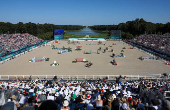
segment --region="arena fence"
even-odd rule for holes
[[[57,79],[70,80],[97,80],[101,79],[106,78],[109,80],[117,80],[115,79],[121,76],[119,75],[56,75],[57,77]],[[30,78],[32,79],[47,80],[51,80],[53,79],[55,75],[0,75],[0,80],[14,80],[18,79],[29,80]],[[122,78],[126,80],[137,80],[141,78],[144,79],[159,79],[161,78],[161,74],[153,74],[149,75],[121,75]]]
[[[106,39],[106,41],[122,41],[122,39]]]

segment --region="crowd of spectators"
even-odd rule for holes
[[[7,55],[7,51],[8,52],[16,51],[24,47],[25,46],[27,46],[35,44],[39,42],[43,41],[43,40],[36,37],[27,33],[25,34],[1,34],[0,37],[0,57]]]
[[[28,81],[4,81],[0,82],[1,83],[0,90],[1,88],[0,97],[0,102],[1,110],[170,110],[170,104],[169,100],[165,99],[162,93],[170,89],[170,82],[168,81],[143,80],[125,81],[120,78],[118,80],[114,81],[103,80],[79,81],[57,81],[59,80],[49,81],[34,80]]]
[[[133,39],[132,41],[146,46],[154,49],[158,49],[160,51],[164,52],[168,54],[170,53],[170,33],[167,33],[163,35],[149,34],[145,34],[140,36]]]

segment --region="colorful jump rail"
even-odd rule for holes
[[[75,50],[78,51],[82,50],[81,47],[83,46],[76,46]]]
[[[62,51],[66,51],[63,53],[67,52],[71,52],[73,50],[70,48],[65,48],[63,45],[63,48],[58,48],[53,45],[52,49]]]
[[[30,58],[32,59],[28,61],[31,62],[40,62],[45,61],[49,61],[49,58],[44,57],[40,58],[42,57],[33,57],[35,58]]]
[[[88,62],[85,58],[77,58],[73,61],[72,62],[72,63],[83,62],[85,63]]]

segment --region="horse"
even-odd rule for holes
[[[111,56],[110,54],[110,57],[114,58],[115,56],[114,52]]]
[[[113,65],[115,65],[116,62],[114,58],[113,61],[109,62]]]
[[[85,66],[88,67],[92,66],[93,65],[90,61],[88,64],[87,62]]]

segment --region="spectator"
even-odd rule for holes
[[[51,100],[47,100],[43,102],[42,103],[39,108],[38,110],[57,110],[58,108],[57,104],[55,102]],[[66,104],[65,103],[65,105],[66,105]],[[69,109],[68,108],[68,110],[69,110]]]
[[[120,103],[118,100],[119,99],[115,99],[112,103],[112,110],[119,110],[120,106],[119,102]]]
[[[42,42],[43,42],[43,40],[36,37],[32,35],[28,34],[1,34],[0,37],[0,58],[2,58],[8,55],[9,54],[16,52],[20,52],[21,50],[26,49],[26,48],[31,46],[38,45]]]
[[[167,54],[169,54],[170,52],[170,34],[168,33],[167,33],[163,35],[149,34],[142,35],[138,37],[137,37],[132,40],[131,41],[147,47],[147,48],[156,49],[154,50],[159,50],[160,53],[164,53],[163,52]]]
[[[102,110],[103,104],[103,100],[101,100],[101,96],[99,95],[98,95],[96,103],[96,109],[98,110]]]
[[[170,110],[170,102],[168,100],[164,100],[163,99],[162,104],[161,110]]]
[[[14,99],[18,98],[14,95],[12,95],[11,100],[12,98],[12,102],[14,102],[15,106],[18,107],[20,106],[18,102]]]
[[[7,103],[1,107],[1,110],[17,110],[17,107],[16,107],[14,102],[9,102]]]
[[[112,110],[127,109],[132,109],[143,110],[143,108],[150,109],[154,109],[161,110],[168,109],[168,105],[169,101],[161,101],[164,97],[163,93],[166,89],[167,91],[168,86],[165,86],[170,82],[168,81],[160,81],[162,82],[151,80],[146,80],[142,79],[144,80],[128,81],[121,81],[120,85],[114,81],[110,82],[94,81],[65,81],[61,82],[39,81],[20,81],[16,82],[14,81],[8,82],[10,81],[2,81],[1,84],[3,89],[5,90],[1,90],[1,93],[0,98],[4,93],[4,97],[8,96],[9,97],[7,101],[10,101],[10,93],[12,96],[12,102],[16,103],[17,107],[21,109],[21,110],[26,109],[36,109],[34,110],[46,108],[45,107],[40,107],[44,105],[43,101],[44,102],[46,107],[48,103],[55,103],[54,109],[56,105],[58,109],[59,110],[60,110],[60,108],[66,109],[62,107],[64,107],[68,108],[68,106],[70,110],[78,109],[82,110],[87,109],[85,110],[102,109]],[[131,88],[133,86],[137,87],[136,90],[140,91],[138,92],[133,92],[127,91],[127,88]],[[52,97],[54,101],[50,102],[46,102],[46,99],[50,96]],[[30,91],[28,90],[33,89],[35,93],[27,95],[26,94]],[[4,101],[7,99],[2,98],[0,101]],[[91,90],[91,94],[87,94],[89,90]],[[20,85],[19,88],[13,86]],[[161,91],[160,91],[156,88],[160,87]],[[19,96],[18,92],[23,93]],[[29,97],[27,101],[25,97]],[[151,99],[156,98],[155,100],[151,100]],[[19,107],[18,100],[20,104],[20,106]],[[1,105],[5,105],[5,103]],[[148,105],[147,103],[149,103],[149,107]],[[137,88],[140,87],[140,89]],[[141,86],[136,86],[139,85]],[[88,87],[83,87],[86,86]]]
[[[70,110],[70,107],[68,107],[69,103],[66,99],[63,104],[63,107],[61,107],[61,110]]]
[[[82,102],[85,100],[85,95],[82,95],[80,101],[77,105],[78,106],[80,110],[84,110],[85,106],[85,103]]]

